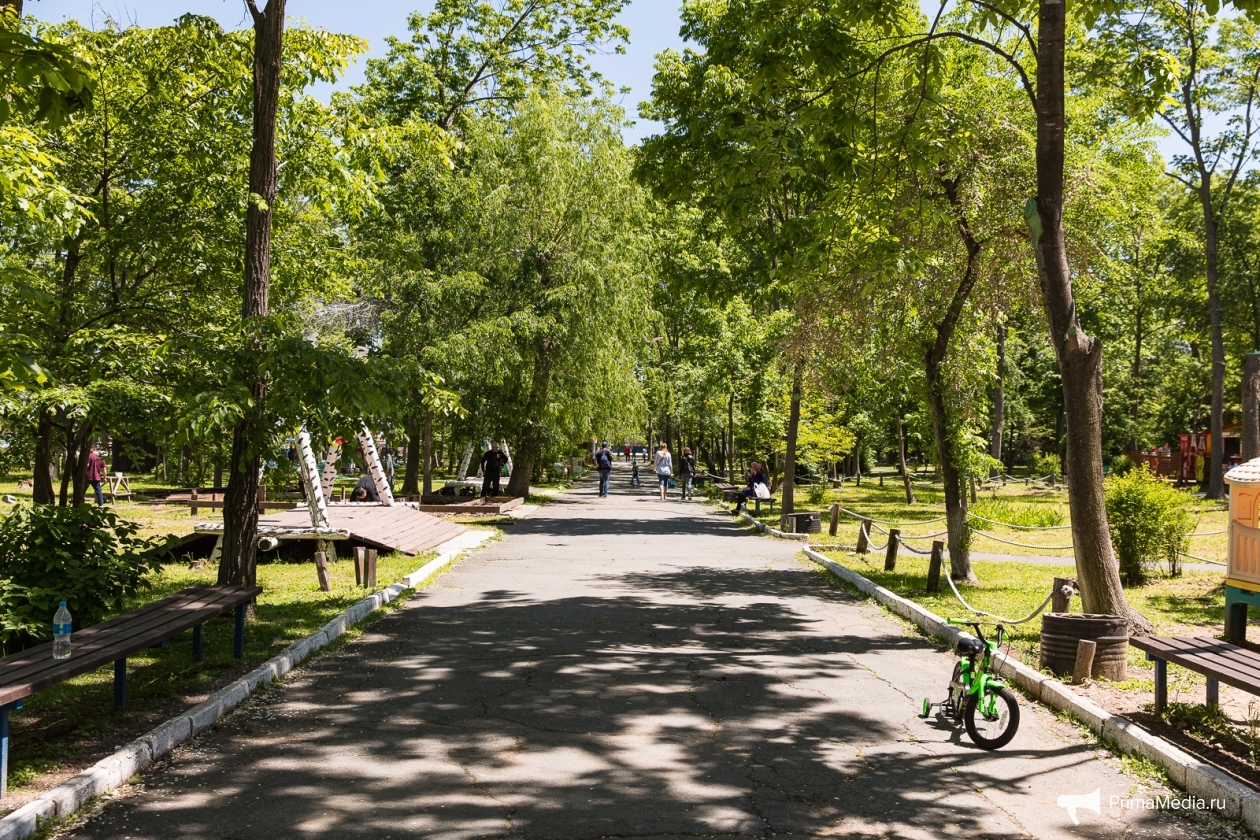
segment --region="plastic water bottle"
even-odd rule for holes
[[[65,601],[61,601],[59,608],[54,617],[54,642],[53,653],[54,659],[60,660],[71,658],[71,640],[72,618]]]

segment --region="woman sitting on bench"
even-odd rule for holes
[[[769,481],[764,472],[762,473],[759,462],[751,462],[747,484],[740,492],[734,507],[730,511],[733,516],[742,510],[748,498],[757,498],[756,485],[759,483],[765,485],[768,491]]]

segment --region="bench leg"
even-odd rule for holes
[[[9,739],[9,713],[12,705],[0,706],[0,800],[3,800],[7,792],[7,782]]]
[[[235,658],[242,659],[244,655],[244,639],[245,625],[246,605],[242,604],[237,607],[235,613],[234,654]]]
[[[1153,661],[1155,665],[1155,714],[1161,717],[1165,710],[1167,703],[1167,661],[1160,659],[1155,659],[1148,654],[1148,660]]]
[[[192,645],[194,661],[202,662],[203,656],[203,625],[199,624],[193,628],[193,634]]]
[[[1206,691],[1206,705],[1211,709],[1215,709],[1219,708],[1219,681],[1208,677]]]
[[[122,658],[114,661],[114,707],[115,711],[124,711],[126,704],[126,659]]]
[[[1227,591],[1226,596],[1225,622],[1224,635],[1226,640],[1233,643],[1242,643],[1245,639],[1248,607],[1247,603],[1234,601],[1230,597],[1229,587],[1226,587]]]

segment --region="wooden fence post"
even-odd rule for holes
[[[944,541],[933,541],[928,571],[926,592],[932,594],[939,593],[939,587],[941,568],[943,559]]]
[[[1067,613],[1071,611],[1071,596],[1061,592],[1065,586],[1070,586],[1076,590],[1076,581],[1072,579],[1062,578],[1057,577],[1053,579],[1053,590],[1051,604],[1051,612],[1056,613]]]
[[[839,517],[839,503],[834,503],[830,509],[830,515],[829,534],[833,537],[837,536],[838,523]]]
[[[1096,642],[1091,640],[1079,639],[1072,677],[1072,684],[1079,685],[1090,677],[1096,649]]]
[[[329,575],[327,567],[326,556],[323,551],[316,551],[314,555],[320,590],[326,592],[331,590]]]
[[[366,548],[361,546],[354,549],[355,555],[355,564],[356,586],[365,586],[364,577],[366,558]]]
[[[870,528],[872,527],[872,520],[868,519],[862,519],[857,539],[856,552],[860,554],[868,553]]]
[[[377,584],[377,577],[376,573],[378,552],[374,549],[368,549],[366,553],[365,582],[365,586],[371,589],[375,589]]]
[[[191,492],[190,501],[190,516],[196,516],[199,511],[198,502],[199,498],[197,489],[193,488]]]
[[[887,549],[884,570],[887,572],[895,570],[898,549],[900,532],[896,527],[889,530]]]

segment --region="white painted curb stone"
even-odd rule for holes
[[[1221,816],[1240,821],[1251,831],[1260,833],[1260,792],[1188,754],[1167,741],[1118,716],[1109,713],[1090,700],[1080,696],[1059,681],[1038,672],[1011,657],[997,654],[997,670],[1036,700],[1058,711],[1070,713],[1105,741],[1112,741],[1123,753],[1140,755],[1166,769],[1171,780],[1194,797],[1223,800],[1225,806]],[[952,644],[965,634],[925,608],[878,585],[858,573],[807,547],[803,550],[807,556],[862,592],[927,632]]]
[[[771,528],[746,512],[741,510],[740,514],[743,519],[758,528],[762,533],[766,533],[774,537],[792,540],[808,540],[809,534],[802,534],[788,533],[777,529]]]
[[[437,557],[396,583],[365,598],[335,618],[315,633],[291,644],[282,652],[239,679],[218,690],[205,701],[143,735],[113,754],[0,820],[0,840],[24,840],[37,832],[48,820],[63,819],[76,812],[94,798],[117,788],[180,744],[208,728],[238,706],[258,687],[269,684],[291,671],[310,655],[338,638],[354,625],[449,564],[461,554],[479,546],[494,534],[491,530],[470,530],[439,546]]]

